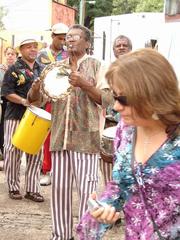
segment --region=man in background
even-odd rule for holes
[[[124,35],[120,35],[114,39],[113,48],[114,55],[118,60],[119,56],[126,54],[131,51],[132,51],[132,43],[130,39],[126,36]],[[106,154],[101,151],[100,156],[101,156],[100,161],[100,167],[104,180],[104,184],[106,185],[112,178],[113,158],[113,151],[111,156]],[[120,118],[120,116],[113,108],[113,106],[111,106],[107,108],[106,112],[105,129],[111,127],[116,126]],[[114,132],[113,130],[109,130],[112,131],[112,140],[113,138]],[[102,137],[102,143],[103,141],[103,135]],[[110,140],[109,143],[110,145]]]
[[[120,55],[123,55],[131,51],[132,51],[132,43],[131,41],[127,36],[123,35],[119,35],[114,41],[113,48],[114,56],[118,59]]]

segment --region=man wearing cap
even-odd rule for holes
[[[59,61],[64,59],[67,58],[67,52],[65,46],[65,37],[68,30],[68,28],[65,24],[61,23],[58,23],[52,26],[52,32],[51,36],[52,38],[52,42],[50,46],[41,50],[38,55],[37,60],[39,62],[46,65],[51,63],[55,61]]]
[[[65,37],[68,30],[68,28],[65,24],[61,23],[58,23],[52,26],[52,32],[51,36],[52,38],[52,42],[50,46],[41,50],[38,55],[37,60],[37,61],[46,65],[47,65],[53,62],[62,60],[68,57],[67,52],[65,48]],[[44,155],[42,167],[42,171],[45,176],[39,181],[42,186],[46,186],[51,184],[51,178],[50,174],[51,168],[51,157],[49,149],[50,143],[50,132],[44,144]],[[45,111],[51,112],[51,104],[47,103],[45,107]]]
[[[39,64],[35,60],[37,56],[38,50],[42,45],[34,39],[26,39],[21,42],[17,48],[21,55],[21,58],[18,58],[16,62],[6,71],[3,82],[2,89],[2,94],[8,101],[5,113],[5,129],[4,152],[4,165],[5,175],[7,180],[9,192],[9,198],[16,200],[21,200],[22,196],[20,192],[20,169],[21,159],[23,152],[12,145],[11,139],[29,103],[27,99],[27,93],[31,86],[33,81],[39,76],[43,68],[44,67]],[[41,154],[41,150],[37,155],[26,154],[25,186],[26,193],[24,197],[33,201],[38,202],[43,202],[44,200],[43,196],[40,195],[39,190],[39,186],[42,152]]]

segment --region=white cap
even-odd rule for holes
[[[43,46],[42,42],[40,42],[33,38],[27,38],[29,39],[25,39],[21,41],[20,42],[16,48],[16,51],[20,52],[18,51],[20,51],[20,47],[26,44],[31,43],[37,43],[38,45],[38,49],[41,49]]]
[[[57,34],[66,34],[67,33],[69,29],[68,26],[62,23],[58,23],[52,26],[52,33]]]

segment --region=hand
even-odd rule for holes
[[[91,215],[98,221],[105,224],[112,224],[116,222],[120,217],[120,212],[116,212],[115,208],[110,205],[109,206],[108,204],[104,206],[99,208],[96,210],[90,212]],[[95,199],[97,198],[96,193],[92,193],[90,196],[91,199]]]
[[[27,95],[28,100],[30,103],[34,102],[39,101],[40,97],[40,86],[41,82],[39,78],[38,78],[34,80],[29,91]]]
[[[41,82],[39,78],[38,78],[34,80],[31,86],[32,91],[39,92],[40,88],[40,82]]]
[[[77,87],[83,88],[82,87],[87,85],[87,80],[86,82],[85,78],[80,72],[76,71],[72,71],[69,76],[69,82],[72,86]]]
[[[21,104],[26,107],[30,106],[30,104],[28,100],[23,98],[21,100]]]

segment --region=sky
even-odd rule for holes
[[[6,29],[9,30],[39,30],[44,31],[42,30],[47,30],[49,27],[50,14],[48,0],[0,0],[0,5],[5,7],[8,10],[8,14],[3,19],[4,24]]]

